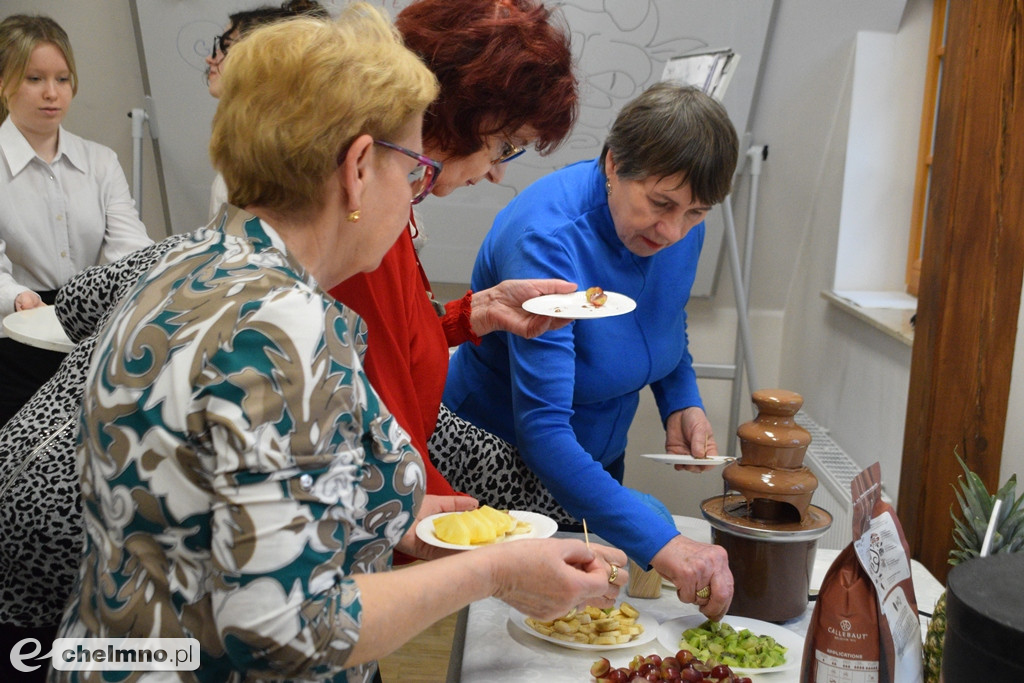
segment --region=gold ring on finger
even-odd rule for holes
[[[618,576],[619,567],[613,563],[609,563],[611,568],[611,571],[608,578],[608,583],[613,585]]]
[[[706,586],[696,592],[696,597],[702,599],[709,599],[711,592],[710,586]]]

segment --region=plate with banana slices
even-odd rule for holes
[[[571,610],[569,614],[552,621],[543,621],[531,618],[514,609],[510,609],[509,621],[531,636],[570,649],[602,651],[635,647],[655,640],[658,632],[658,623],[654,616],[641,614],[627,602],[617,607],[603,610],[589,606],[579,610]]]
[[[440,513],[423,518],[416,526],[416,536],[427,544],[442,548],[464,550],[473,549],[496,543],[507,542],[529,538],[544,538],[552,536],[558,530],[557,522],[546,515],[529,511],[515,510],[510,511],[498,510],[485,505],[474,510],[451,513]]]

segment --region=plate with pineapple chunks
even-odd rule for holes
[[[496,543],[513,541],[528,538],[545,538],[554,535],[558,527],[553,519],[543,514],[522,510],[503,511],[484,505],[474,510],[451,513],[440,513],[426,517],[416,525],[416,536],[427,544],[442,548],[462,550],[473,549]]]
[[[510,622],[531,636],[566,648],[599,651],[629,648],[650,642],[656,638],[659,624],[652,616],[640,614],[638,610],[627,602],[623,602],[613,608],[602,609],[591,606],[572,610],[565,616],[549,621],[535,619],[510,608]]]

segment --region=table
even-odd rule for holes
[[[75,345],[67,336],[57,319],[54,307],[48,305],[9,314],[3,318],[3,327],[6,334],[12,339],[28,345],[48,350],[67,353],[74,349]]]
[[[544,681],[548,683],[578,683],[590,680],[589,667],[599,657],[606,656],[613,666],[624,666],[637,654],[672,654],[656,640],[639,646],[603,652],[572,650],[534,638],[509,622],[509,606],[494,597],[472,604],[459,615],[448,675],[448,682],[477,683],[518,683],[522,681]],[[660,597],[653,599],[630,598],[622,591],[621,598],[633,604],[641,613],[655,617],[659,623],[679,617],[699,613],[695,606],[679,602],[673,589],[664,588]],[[911,564],[916,596],[922,616],[922,639],[926,630],[931,609],[945,588],[915,559]],[[826,571],[840,551],[817,548],[811,582],[811,593],[816,593]],[[797,683],[800,671],[799,666],[790,670],[750,676],[755,683]],[[810,623],[814,602],[809,600],[805,614],[779,625],[804,637]],[[702,540],[702,519],[676,517],[676,524],[683,534]]]

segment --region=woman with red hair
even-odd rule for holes
[[[570,133],[578,114],[578,92],[567,30],[554,24],[551,10],[535,0],[417,0],[399,13],[395,23],[407,46],[420,56],[440,81],[441,93],[423,117],[423,153],[444,163],[431,194],[441,197],[481,181],[501,182],[506,164],[532,146],[540,153],[550,152]],[[427,442],[435,427],[447,372],[449,347],[468,341],[478,343],[480,336],[499,329],[530,338],[568,322],[525,312],[520,303],[537,295],[575,291],[576,284],[559,280],[509,280],[442,306],[436,302],[413,245],[417,229],[413,215],[408,228],[375,271],[354,276],[329,292],[364,317],[370,331],[366,367],[370,379],[426,461],[428,493],[453,493],[450,485],[427,460]]]

